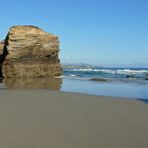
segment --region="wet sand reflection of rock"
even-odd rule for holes
[[[41,78],[16,78],[18,79],[10,78],[4,79],[4,82],[7,88],[14,89],[44,89],[59,90],[61,89],[62,79],[56,78],[43,78],[39,77]]]

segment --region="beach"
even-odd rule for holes
[[[148,105],[141,101],[134,99],[124,99],[117,97],[111,97],[99,96],[76,93],[71,93],[56,91],[36,89],[37,90],[19,90],[1,89],[0,92],[0,147],[3,148],[27,148],[45,148],[49,147],[54,148],[120,148],[148,148]]]
[[[75,0],[71,1],[65,0],[60,1],[46,0],[23,0],[21,1],[15,0],[13,1],[1,1],[1,9],[0,18],[2,18],[0,30],[0,148],[148,148],[148,27],[148,7],[148,1],[132,0],[127,1],[107,0]]]

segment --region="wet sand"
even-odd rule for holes
[[[78,94],[74,93],[66,93],[57,91],[39,90],[4,90],[6,89],[0,91],[0,148],[62,148],[148,148],[148,105],[140,101],[136,100],[127,100],[111,97],[95,96]]]

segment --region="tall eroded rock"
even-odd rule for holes
[[[2,66],[2,73],[4,77],[33,77],[48,76],[52,76],[52,77],[61,75],[62,71],[60,61],[58,57],[59,49],[59,42],[58,37],[43,31],[39,28],[34,26],[13,26],[15,27],[11,27],[9,31],[5,40],[5,43],[3,51],[3,55],[6,55],[5,59]]]
[[[3,54],[3,47],[4,45],[2,41],[0,41],[0,55]]]
[[[2,76],[2,64],[4,60],[3,53],[3,47],[4,45],[2,41],[0,41],[0,79]]]

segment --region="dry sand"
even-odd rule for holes
[[[70,93],[62,93],[57,91],[39,90],[18,90],[20,91],[12,90],[1,90],[0,93],[0,148],[148,148],[148,105],[142,102],[134,100],[123,100],[111,97],[94,96]]]

